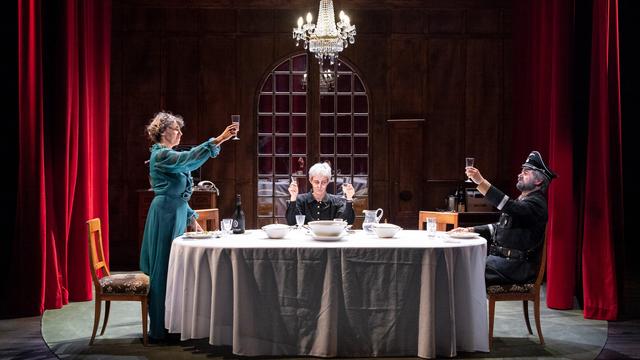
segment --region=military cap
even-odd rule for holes
[[[526,160],[522,165],[523,169],[524,167],[540,171],[549,181],[558,176],[546,166],[542,158],[542,157],[538,151],[532,151],[528,156]]]

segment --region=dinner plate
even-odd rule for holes
[[[202,239],[211,238],[215,236],[216,236],[216,232],[212,231],[205,231],[201,232],[185,232],[182,236],[186,238],[197,239]]]
[[[322,241],[339,241],[343,239],[347,234],[348,233],[344,232],[343,233],[337,236],[319,236],[312,233],[310,233],[310,237],[311,236],[313,240]]]
[[[478,238],[479,234],[474,232],[451,232],[446,234],[453,238],[464,239]]]

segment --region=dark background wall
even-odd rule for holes
[[[356,42],[340,55],[356,66],[368,88],[370,108],[370,208],[384,208],[388,219],[410,228],[417,227],[417,211],[444,207],[444,198],[464,180],[464,156],[474,156],[484,176],[511,192],[516,174],[505,174],[503,146],[508,143],[511,125],[511,2],[490,0],[462,1],[338,1],[334,2],[336,13],[344,9],[357,27]],[[149,155],[143,128],[155,112],[164,109],[183,115],[186,123],[182,144],[197,144],[222,131],[233,112],[242,115],[241,141],[225,143],[218,158],[206,163],[202,170],[203,178],[213,180],[222,192],[217,204],[223,216],[232,214],[234,193],[241,193],[249,227],[255,227],[256,191],[256,95],[266,74],[280,60],[301,49],[292,41],[291,30],[297,18],[311,11],[317,17],[318,1],[202,1],[196,2],[115,0],[113,6],[110,179],[111,260],[114,268],[137,267],[137,190],[149,187],[145,162]],[[426,119],[416,130],[394,127],[388,119]],[[391,156],[423,158],[419,166],[404,166]],[[412,199],[398,200],[398,193],[404,190],[410,191]],[[390,152],[403,144],[409,144],[408,151]]]

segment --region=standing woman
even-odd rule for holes
[[[237,125],[229,125],[217,138],[212,138],[188,151],[180,152],[172,150],[180,141],[182,135],[181,128],[185,125],[182,118],[166,112],[158,112],[147,127],[148,136],[153,143],[149,163],[151,185],[155,194],[150,206],[146,220],[140,258],[140,269],[150,277],[149,311],[150,319],[150,328],[149,335],[152,340],[162,340],[167,334],[164,324],[165,297],[169,256],[172,240],[183,234],[188,226],[195,230],[202,230],[196,220],[197,214],[187,205],[192,193],[193,180],[190,173],[204,164],[209,158],[216,157],[220,151],[220,144],[235,135],[237,131]]]

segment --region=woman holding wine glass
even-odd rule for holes
[[[149,160],[150,182],[155,195],[149,208],[145,225],[140,256],[140,269],[150,277],[149,308],[150,323],[149,340],[157,343],[165,338],[167,331],[164,326],[165,299],[169,254],[173,239],[183,234],[188,226],[197,231],[202,229],[196,220],[197,214],[187,205],[192,193],[193,182],[191,171],[198,169],[210,158],[216,157],[220,151],[220,145],[237,133],[237,124],[231,124],[220,134],[187,151],[176,151],[172,149],[180,143],[184,122],[182,117],[166,112],[158,112],[146,128],[148,136],[153,144],[150,149],[151,153]]]

